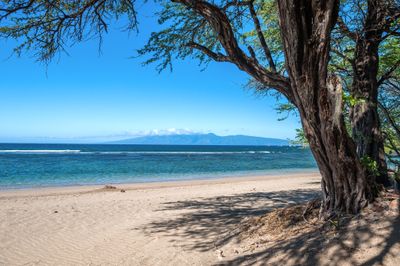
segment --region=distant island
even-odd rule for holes
[[[108,144],[142,144],[165,145],[238,145],[271,146],[289,146],[289,141],[284,139],[270,138],[258,137],[242,135],[221,136],[211,133],[207,134],[184,134],[162,135],[152,135],[126,139],[112,142],[108,142]]]

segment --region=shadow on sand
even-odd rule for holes
[[[214,250],[233,240],[237,237],[236,229],[243,218],[262,215],[276,208],[283,207],[293,203],[301,203],[318,196],[318,190],[305,189],[271,192],[255,192],[208,198],[201,198],[197,200],[170,202],[166,202],[160,211],[178,212],[174,219],[154,221],[142,229],[148,234],[161,234],[169,237],[174,243],[176,238],[188,240],[178,244],[186,250],[194,250],[202,252]],[[365,249],[370,239],[374,239],[373,246],[380,251],[360,265],[380,265],[393,246],[400,241],[400,216],[387,217],[383,222],[380,215],[368,215],[360,222],[342,221],[337,232],[334,237],[327,238],[320,230],[299,234],[287,239],[270,243],[264,249],[258,250],[250,254],[239,254],[230,260],[223,261],[218,265],[251,265],[256,262],[263,265],[282,265],[286,263],[292,265],[321,265],[321,256],[325,256],[326,265],[336,265],[340,264],[357,265],[356,261],[353,255],[355,251]],[[275,261],[278,254],[280,261]]]

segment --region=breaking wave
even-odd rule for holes
[[[100,154],[111,155],[116,154],[114,155],[123,154],[135,154],[164,155],[162,154],[169,155],[215,155],[238,154],[265,154],[272,153],[269,151],[215,151],[211,152],[207,151],[90,151],[72,150],[66,149],[68,150],[0,150],[0,154]]]

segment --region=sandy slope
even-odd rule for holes
[[[217,180],[127,185],[118,185],[127,191],[123,193],[118,189],[103,190],[99,187],[59,188],[49,189],[0,192],[0,265],[210,265],[228,261],[220,251],[229,234],[244,217],[262,214],[274,207],[284,206],[291,202],[300,202],[314,196],[319,187],[319,175],[314,173],[291,175],[237,178]],[[238,258],[242,254],[235,254]]]

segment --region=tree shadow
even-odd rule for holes
[[[382,264],[386,255],[390,254],[392,247],[400,242],[400,218],[398,214],[385,218],[382,222],[381,214],[345,219],[341,219],[335,231],[328,234],[320,228],[295,235],[279,241],[268,243],[253,253],[238,254],[227,260],[222,261],[217,265],[251,265],[255,264],[268,265],[280,265],[284,264],[295,265],[378,265]],[[236,230],[243,218],[253,217],[263,215],[276,208],[288,206],[288,204],[302,203],[319,196],[319,191],[311,189],[300,189],[296,190],[271,192],[253,192],[193,200],[172,202],[166,202],[159,211],[177,212],[173,219],[164,219],[152,222],[141,229],[148,235],[159,234],[169,237],[170,241],[175,243],[179,240],[186,239],[177,243],[185,250],[194,250],[202,252],[212,251],[229,243],[236,242],[240,230]],[[372,245],[377,252],[369,255],[367,259],[361,259],[354,256],[356,251],[368,250]],[[373,242],[369,242],[373,238]]]
[[[379,265],[386,265],[385,258],[387,256],[391,257],[389,265],[400,265],[400,258],[398,253],[400,248],[400,219],[399,212],[393,215],[388,216],[381,210],[370,210],[370,213],[365,214],[354,217],[342,218],[334,231],[321,228],[296,235],[296,236],[267,244],[262,250],[249,254],[238,256],[230,260],[219,263],[216,265],[251,265],[255,264],[268,265],[358,265],[366,266]],[[397,245],[396,252],[391,248]]]
[[[227,242],[236,236],[232,232],[237,226],[243,218],[252,217],[262,215],[276,208],[287,206],[289,204],[301,203],[311,199],[319,194],[318,190],[304,189],[297,190],[270,192],[254,192],[207,198],[201,198],[194,200],[171,202],[166,202],[159,211],[163,211],[180,212],[174,219],[155,221],[147,225],[143,229],[146,234],[151,235],[156,233],[172,237],[172,241],[177,237],[189,239],[188,243],[180,243],[186,248],[201,251],[208,251]]]

